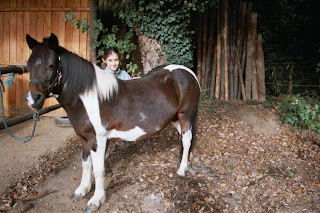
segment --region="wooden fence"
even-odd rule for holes
[[[29,57],[31,52],[26,42],[26,33],[41,42],[44,37],[48,37],[52,33],[56,34],[59,40],[59,44],[70,51],[75,53],[86,59],[89,59],[89,47],[87,34],[83,34],[80,30],[68,23],[62,21],[62,17],[66,14],[72,11],[76,13],[77,17],[89,19],[90,15],[89,0],[4,0],[0,0],[0,66],[13,65],[25,65]],[[24,96],[28,90],[29,74],[27,73],[22,75],[16,75],[12,87],[5,86],[6,91],[4,95],[4,103],[6,115],[10,116],[23,114],[30,111],[24,101]],[[53,105],[57,103],[56,99],[51,98],[46,100],[45,106]],[[53,115],[60,116],[66,113],[61,109],[55,112]],[[3,82],[9,77],[1,77]]]

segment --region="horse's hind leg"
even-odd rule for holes
[[[191,127],[186,131],[182,131],[182,139],[183,151],[182,158],[179,169],[178,168],[177,174],[181,176],[185,176],[185,171],[188,170],[188,161],[189,151],[191,146],[192,136],[192,129]]]

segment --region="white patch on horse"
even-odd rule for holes
[[[138,121],[143,122],[147,119],[145,118],[147,118],[145,114],[141,112],[139,115],[140,115],[140,120]]]
[[[82,161],[82,166],[83,170],[82,173],[82,177],[80,185],[75,191],[75,195],[82,197],[83,197],[91,190],[92,180],[92,160],[91,155],[89,155],[86,161]]]
[[[36,61],[34,66],[40,65],[41,63],[41,59],[39,57]]]
[[[99,207],[101,203],[105,202],[104,179],[104,162],[105,150],[107,139],[107,131],[103,126],[101,121],[99,105],[98,94],[97,85],[95,85],[84,93],[79,96],[82,101],[85,108],[90,121],[94,128],[96,134],[97,150],[95,151],[91,150],[92,163],[95,180],[95,191],[93,197],[88,201],[87,206],[92,206]]]
[[[183,153],[182,158],[179,169],[178,168],[177,174],[180,176],[184,176],[185,174],[185,172],[188,168],[188,159],[190,147],[191,146],[192,134],[191,129],[189,130],[182,134],[182,135]]]
[[[119,138],[126,141],[135,141],[140,137],[146,134],[146,132],[142,129],[140,127],[136,126],[136,127],[127,131],[120,131],[113,129],[109,131],[108,132],[108,139],[117,138]]]
[[[190,69],[182,65],[178,65],[173,64],[169,65],[168,65],[163,68],[166,69],[170,71],[171,72],[177,69],[182,69],[187,71],[194,76],[194,77],[197,81],[200,88],[200,84],[194,72]]]
[[[96,81],[98,96],[101,101],[106,100],[110,100],[110,99],[113,95],[118,93],[118,83],[116,77],[106,72],[93,63],[96,75]]]
[[[181,126],[179,121],[174,121],[176,122],[171,122],[173,126],[177,129],[178,132],[181,136]]]
[[[97,150],[95,151],[91,150],[90,152],[92,157],[92,161],[93,169],[95,180],[95,191],[93,197],[87,202],[87,206],[91,206],[98,207],[103,203],[105,202],[105,198],[104,179],[104,161],[106,145],[107,140],[106,136],[96,135],[97,145]]]
[[[31,95],[30,91],[29,91],[26,96],[26,101],[29,107],[32,109],[32,105],[34,104],[34,101]]]
[[[90,89],[88,90],[84,93],[79,96],[82,101],[85,108],[90,121],[93,126],[95,130],[96,135],[102,135],[106,136],[106,130],[103,126],[101,122],[100,112],[98,98],[98,93],[95,85]]]

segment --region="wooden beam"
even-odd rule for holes
[[[10,119],[6,122],[8,127],[18,124],[31,119],[33,118],[33,117],[34,112],[30,113],[13,118]],[[60,108],[62,106],[59,104],[57,104],[55,105],[40,109],[39,111],[39,115],[41,115],[49,112]],[[2,122],[0,122],[0,130],[5,128],[4,123]]]
[[[18,74],[22,74],[28,72],[28,67],[24,65],[18,66],[20,65],[15,66],[17,65],[9,65],[11,66],[0,67],[1,76],[2,75],[11,73]]]
[[[0,8],[0,12],[71,12],[69,11],[78,12],[90,12],[90,7],[71,7],[53,8],[44,8],[46,7],[40,8],[36,7],[38,8],[32,7],[34,8]]]

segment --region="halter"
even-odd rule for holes
[[[56,71],[56,76],[54,80],[47,88],[47,89],[49,93],[50,94],[54,88],[60,84],[62,76],[61,65],[60,56],[59,59],[59,66],[57,70]],[[46,88],[47,85],[38,79],[31,79],[29,83],[29,87],[32,83],[39,84],[43,87]]]

